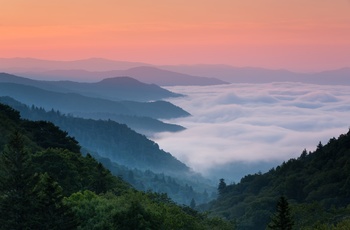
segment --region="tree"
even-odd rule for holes
[[[30,154],[24,149],[24,143],[22,135],[17,131],[12,134],[12,135],[8,144],[3,152],[0,156],[0,226],[4,229],[25,229],[31,227],[35,218],[33,218],[36,203],[35,200],[35,196],[33,189],[35,185],[36,177],[34,176],[34,172],[31,166]]]
[[[114,219],[114,224],[116,229],[127,230],[140,230],[157,229],[161,229],[162,219],[157,216],[151,211],[144,208],[141,203],[136,200],[132,200],[129,208],[125,211],[116,214],[113,219]]]
[[[227,185],[226,184],[223,178],[221,178],[219,182],[218,189],[219,196],[220,194],[221,196],[224,192],[224,190],[225,190]]]
[[[287,199],[283,196],[281,196],[278,201],[276,207],[276,212],[272,217],[272,219],[268,226],[269,229],[284,230],[291,230],[294,224],[290,214],[290,210],[289,205]]]
[[[97,163],[96,161],[97,166],[96,167],[96,174],[94,178],[93,177],[92,190],[98,194],[107,192],[111,184],[112,184],[112,180],[111,180],[109,171],[106,170],[101,163]]]
[[[50,177],[48,173],[40,174],[40,179],[35,188],[37,196],[37,202],[38,206],[37,213],[37,221],[36,219],[37,226],[34,227],[37,229],[49,229],[53,230],[64,229],[76,229],[77,222],[73,213],[70,207],[63,202],[63,191],[61,187],[52,177]]]
[[[194,198],[192,198],[190,204],[190,206],[193,210],[196,206],[196,203]]]

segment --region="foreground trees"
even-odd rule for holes
[[[62,189],[47,173],[43,174],[38,174],[33,166],[31,156],[29,152],[25,150],[23,137],[17,130],[11,137],[8,145],[0,156],[0,228],[3,229],[74,229],[76,225],[75,219],[69,207],[63,204],[63,200]]]
[[[294,224],[292,219],[291,217],[289,205],[287,199],[283,196],[281,196],[278,201],[276,207],[276,213],[274,214],[270,223],[268,226],[269,229],[280,230],[292,230],[293,224]]]
[[[0,164],[1,168],[0,181],[0,224],[3,229],[25,229],[26,226],[31,226],[33,223],[33,206],[35,205],[34,200],[35,195],[33,191],[35,183],[35,177],[30,162],[30,155],[24,148],[24,143],[21,135],[16,131],[12,136],[8,144],[3,152],[0,156]]]

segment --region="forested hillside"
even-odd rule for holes
[[[331,226],[340,222],[349,220],[350,216],[350,209],[348,206],[350,202],[350,132],[340,135],[337,139],[332,137],[326,145],[319,143],[316,150],[312,152],[303,151],[299,158],[290,160],[264,174],[257,174],[244,176],[239,183],[227,185],[222,179],[219,188],[219,198],[202,208],[209,211],[214,215],[222,216],[230,220],[236,221],[238,229],[265,229],[270,220],[271,216],[274,211],[277,198],[282,195],[286,197],[291,205],[294,216],[295,229],[314,229],[318,226],[321,229],[330,229]],[[350,225],[346,227],[340,229],[349,229]]]
[[[59,112],[54,110],[47,112],[43,108],[29,107],[8,97],[0,97],[0,102],[7,104],[20,111],[22,117],[31,120],[43,120],[52,122],[64,130],[77,139],[84,148],[84,152],[89,152],[115,175],[120,176],[139,190],[147,191],[150,190],[162,193],[167,193],[170,198],[180,204],[185,204],[189,205],[193,198],[197,204],[205,203],[216,197],[216,190],[212,182],[191,171],[188,167],[169,154],[159,149],[158,145],[144,136],[137,133],[125,126],[112,121],[97,121],[71,117],[63,115]]]
[[[76,138],[83,147],[96,152],[103,157],[106,157],[120,164],[134,168],[145,169],[150,169],[159,172],[166,172],[172,174],[185,174],[189,172],[189,168],[170,154],[160,149],[156,143],[148,139],[143,135],[137,133],[125,125],[109,120],[101,120],[83,119],[71,116],[67,116],[62,114],[58,111],[51,110],[51,112],[47,112],[43,109],[32,106],[31,108],[10,98],[1,98],[1,101],[12,106],[21,112],[21,116],[26,119],[33,120],[43,120],[50,121]]]
[[[172,176],[162,173],[156,173],[150,170],[142,170],[135,168],[127,167],[111,161],[110,159],[102,157],[95,153],[90,153],[92,155],[115,175],[122,178],[129,183],[135,188],[140,191],[153,191],[159,193],[165,193],[174,201],[179,204],[190,205],[194,208],[198,205],[209,202],[217,197],[216,187],[212,185],[212,182],[203,178],[200,174],[192,173],[188,175]]]
[[[51,123],[39,121],[35,122],[21,119],[18,112],[7,106],[0,103],[0,167],[0,229],[155,229],[233,229],[230,224],[217,218],[209,218],[188,207],[175,205],[165,194],[148,193],[138,192],[122,180],[114,176],[90,155],[84,157],[80,152],[80,147],[76,141]]]

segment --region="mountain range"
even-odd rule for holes
[[[15,153],[26,155],[30,151],[31,156],[24,159],[23,170],[33,170],[30,175],[37,175],[40,179],[30,191],[40,190],[40,195],[34,201],[44,202],[55,196],[57,204],[61,205],[62,197],[66,196],[65,202],[79,218],[79,223],[91,223],[86,229],[94,229],[91,220],[105,224],[112,223],[110,229],[131,227],[127,224],[137,222],[135,216],[146,221],[150,229],[225,229],[254,230],[265,229],[274,214],[275,206],[278,197],[284,197],[289,203],[295,229],[349,229],[350,225],[350,132],[331,139],[324,145],[320,142],[314,152],[304,150],[298,158],[288,160],[264,173],[245,175],[238,183],[226,184],[223,177],[219,182],[217,199],[196,207],[194,198],[198,195],[191,186],[185,186],[186,202],[191,198],[191,206],[204,213],[199,214],[193,209],[186,207],[174,207],[165,194],[140,193],[131,190],[123,180],[112,176],[109,171],[95,161],[89,153],[83,158],[78,140],[86,152],[92,151],[117,174],[120,170],[118,163],[139,169],[129,170],[127,176],[130,181],[136,180],[134,172],[138,173],[136,185],[145,188],[140,182],[146,176],[161,186],[170,185],[165,189],[159,188],[159,192],[170,190],[175,193],[184,186],[177,186],[171,177],[166,176],[161,173],[195,175],[186,165],[178,160],[169,153],[161,150],[157,144],[131,129],[108,118],[113,116],[124,117],[173,118],[190,115],[186,111],[168,102],[162,101],[143,102],[107,99],[109,94],[96,96],[96,92],[90,92],[88,83],[61,82],[57,84],[14,77],[8,74],[2,74],[3,79],[14,78],[15,82],[5,80],[0,83],[0,96],[21,108],[24,119],[20,117],[18,112],[0,103],[1,148],[0,207],[17,208],[19,202],[12,202],[19,193],[13,192],[15,187],[31,184],[34,180],[27,177],[18,183],[13,183],[10,173],[16,174],[16,164],[10,165],[5,162],[14,159],[8,150],[22,147]],[[238,83],[263,83],[277,81],[300,81],[315,84],[348,84],[348,68],[317,73],[295,73],[284,70],[268,70],[252,68],[242,68],[233,76],[234,67],[218,67],[208,66],[201,73],[221,75],[223,79]],[[7,142],[16,130],[23,133],[25,147],[19,140]],[[115,77],[91,84],[100,84],[104,87],[110,86],[116,79]],[[10,223],[6,218],[7,212],[3,210],[0,223]],[[94,116],[103,120],[84,119],[74,116],[89,117]],[[134,83],[135,79],[123,78],[117,79]],[[20,210],[29,210],[22,201]],[[62,131],[48,120],[67,130]],[[218,216],[229,221],[227,226]],[[53,193],[43,191],[53,187]],[[218,72],[225,68],[229,68],[228,72]],[[12,227],[19,224],[14,219]],[[26,104],[14,101],[10,96]],[[88,92],[95,96],[82,95]],[[134,69],[147,68],[133,66]],[[208,220],[207,215],[215,218]],[[33,205],[32,210],[39,210]],[[75,136],[69,138],[68,133]],[[154,170],[157,174],[146,170]],[[138,170],[145,170],[142,174]],[[10,213],[9,217],[16,217]],[[122,175],[126,176],[125,170]]]
[[[132,77],[142,82],[155,84],[163,86],[186,85],[209,85],[233,83],[258,83],[281,82],[300,82],[314,84],[350,85],[350,67],[332,70],[305,73],[292,71],[281,69],[270,69],[254,67],[238,67],[227,65],[210,65],[206,64],[194,65],[169,65],[157,66],[145,63],[123,62],[97,58],[73,61],[53,61],[25,58],[0,58],[0,71],[16,74],[27,77],[44,80],[51,78],[63,80],[82,81],[93,81],[120,76],[127,76]]]
[[[14,58],[12,59],[0,58],[0,70],[6,72],[18,75],[35,79],[46,80],[52,79],[78,81],[93,81],[116,77],[131,77],[145,83],[156,84],[162,86],[185,85],[205,85],[228,84],[221,80],[213,78],[194,76],[178,73],[157,68],[149,64],[128,62],[123,62],[97,58],[73,61],[54,61],[25,58]]]
[[[102,115],[109,114],[127,115],[136,116],[144,116],[154,118],[173,118],[190,115],[186,111],[168,102],[163,101],[147,102],[121,101],[115,101],[97,98],[83,96],[76,93],[60,93],[46,90],[31,86],[12,83],[0,83],[0,96],[9,96],[28,105],[35,105],[49,110],[54,109],[58,109],[64,113],[73,114],[78,114],[88,116],[89,113]]]
[[[162,122],[157,118],[174,118],[190,115],[186,111],[168,102],[164,101],[154,100],[165,97],[178,97],[183,95],[176,94],[155,85],[145,84],[128,77],[106,79],[96,83],[82,83],[67,81],[39,81],[4,73],[0,73],[0,95],[12,97],[30,106],[35,105],[47,109],[57,109],[62,112],[86,118],[102,119],[106,120],[110,119],[125,124],[139,132],[151,136],[157,132],[174,132],[184,130],[182,126]],[[117,100],[122,97],[125,100]],[[150,102],[145,102],[151,100]]]
[[[4,73],[0,73],[0,82],[14,83],[19,84],[37,87],[46,90],[62,93],[77,93],[86,96],[120,101],[122,100],[141,101],[145,102],[159,100],[172,97],[179,97],[184,95],[177,94],[153,84],[146,84],[129,77],[117,77],[104,79],[98,82],[92,83],[68,81],[41,81]]]

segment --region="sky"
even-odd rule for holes
[[[127,1],[111,0],[0,0],[0,57],[29,57],[56,60],[72,60],[96,57],[127,61],[135,61],[161,65],[196,64],[228,64],[234,66],[251,66],[277,69],[281,68],[305,72],[350,67],[350,0],[344,0],[214,0],[131,0]]]
[[[186,87],[182,86],[169,87],[170,90],[187,95],[187,97],[172,99],[171,102],[183,108],[193,116],[169,121],[187,127],[185,131],[174,133],[163,133],[154,138],[161,148],[167,151],[188,165],[195,171],[199,172],[206,176],[214,176],[237,182],[245,175],[268,170],[290,159],[299,157],[303,150],[314,151],[319,142],[326,144],[330,138],[349,132],[350,100],[350,86],[333,86],[298,83],[271,83],[267,84],[236,84],[200,87],[190,86]]]

